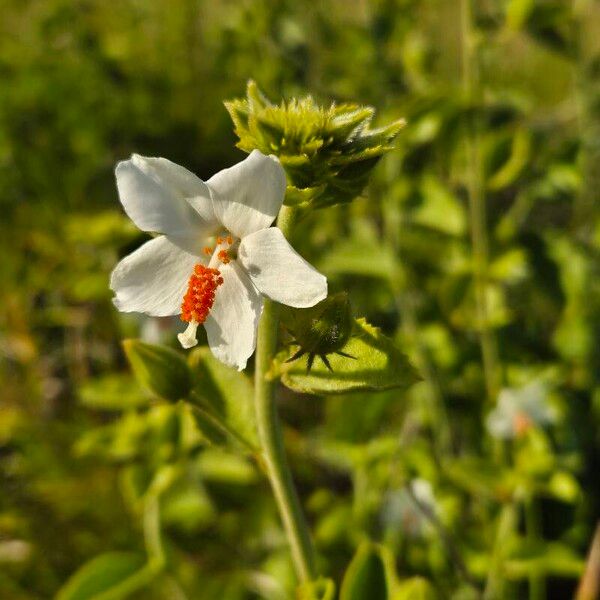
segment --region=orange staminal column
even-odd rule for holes
[[[196,333],[198,325],[205,321],[213,305],[217,288],[224,282],[218,269],[205,267],[201,264],[196,264],[188,283],[188,287],[181,306],[181,319],[190,323],[183,333],[178,334],[178,339],[184,348],[191,348],[197,344]]]

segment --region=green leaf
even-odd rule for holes
[[[244,445],[253,448],[258,447],[253,401],[253,386],[245,375],[232,368],[228,367],[216,359],[208,347],[198,347],[191,352],[188,359],[192,375],[192,400],[198,404],[200,412],[195,415],[203,432],[207,434],[205,427],[212,427],[215,435],[207,437],[214,443],[224,443],[226,439],[218,434],[219,426],[223,433],[228,433]]]
[[[399,587],[393,595],[393,600],[435,600],[439,597],[432,584],[428,580],[421,577],[413,577],[402,582]]]
[[[518,129],[512,140],[512,147],[510,156],[506,163],[491,176],[488,181],[488,187],[495,191],[500,190],[514,183],[525,168],[530,160],[532,142],[531,135],[526,129]]]
[[[120,411],[147,406],[150,400],[149,395],[140,389],[129,374],[110,374],[86,381],[78,388],[79,400],[86,407],[99,410]]]
[[[464,208],[454,194],[436,178],[432,176],[426,176],[420,184],[421,205],[411,213],[412,222],[441,232],[449,235],[460,236],[466,231],[467,220]]]
[[[320,577],[318,580],[304,583],[299,586],[296,590],[296,594],[295,598],[298,600],[334,600],[335,594],[335,585],[332,580]]]
[[[381,555],[377,548],[369,543],[365,543],[358,549],[345,574],[341,585],[340,600],[388,600],[388,584],[385,565]]]
[[[173,349],[163,346],[150,344],[132,339],[122,341],[124,350],[137,380],[150,391],[157,396],[170,401],[175,401],[186,397],[191,389],[191,378],[189,369],[183,357]]]
[[[141,570],[145,563],[145,556],[127,552],[108,552],[92,559],[73,574],[57,594],[56,600],[91,600],[101,597],[110,597],[107,592],[119,585]]]
[[[567,577],[579,577],[583,572],[586,562],[568,546],[559,542],[531,541],[523,538],[509,559],[505,561],[504,567],[507,577],[511,579],[524,579],[534,572],[548,576]]]
[[[329,274],[348,274],[372,277],[379,277],[387,281],[402,277],[402,272],[397,260],[390,248],[384,243],[377,243],[376,239],[364,240],[357,237],[353,237],[341,241],[325,254],[324,258],[319,262],[319,269]]]
[[[419,380],[419,376],[406,357],[389,338],[382,334],[380,330],[368,324],[365,319],[356,319],[352,336],[341,351],[355,358],[350,358],[336,354],[327,355],[333,371],[329,371],[317,356],[309,373],[307,370],[307,356],[290,363],[285,362],[292,354],[293,350],[285,351],[279,355],[274,366],[273,376],[281,376],[281,381],[289,388],[300,393],[323,394],[339,394],[354,391],[378,391],[395,388],[406,388]]]

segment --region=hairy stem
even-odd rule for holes
[[[275,402],[275,394],[276,382],[268,379],[267,375],[277,348],[278,324],[278,304],[266,299],[258,331],[255,376],[255,403],[258,431],[267,472],[278,508],[288,539],[297,575],[301,583],[315,578],[314,552],[307,524],[294,485],[285,453],[281,427]],[[287,238],[289,235],[294,216],[293,209],[283,206],[279,215],[278,225]]]

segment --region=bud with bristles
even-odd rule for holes
[[[343,292],[330,296],[313,307],[302,309],[288,309],[284,314],[282,319],[285,326],[294,337],[293,343],[300,347],[287,362],[291,362],[308,353],[307,369],[310,370],[317,354],[330,371],[332,369],[326,356],[334,352],[351,359],[355,358],[341,351],[351,336],[353,325],[353,320],[347,294]]]

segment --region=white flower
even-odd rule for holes
[[[489,414],[486,421],[486,427],[493,437],[504,439],[509,439],[521,436],[533,426],[540,426],[554,422],[556,418],[556,413],[548,403],[548,387],[540,380],[535,380],[521,388],[505,388],[500,392],[496,406]]]
[[[185,332],[178,335],[183,348],[196,345],[196,330],[200,322],[204,324],[211,350],[219,360],[242,371],[255,348],[257,328],[265,296],[282,304],[300,308],[313,306],[327,296],[327,279],[293,250],[278,227],[270,227],[282,206],[286,185],[285,173],[278,160],[254,150],[245,160],[216,174],[205,183],[189,171],[163,158],[148,158],[137,155],[116,165],[116,177],[120,199],[127,214],[142,231],[161,233],[117,264],[111,276],[110,286],[115,293],[114,304],[122,312],[139,312],[154,316],[181,315],[189,324]]]

